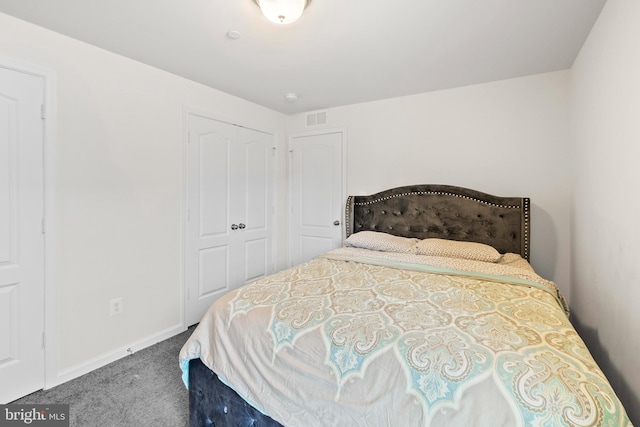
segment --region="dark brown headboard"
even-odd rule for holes
[[[445,185],[426,184],[394,188],[367,196],[349,196],[346,205],[346,237],[356,232],[368,230],[383,232],[403,237],[430,238],[438,238],[485,243],[494,247],[501,253],[517,253],[529,261],[530,225],[529,198],[513,197],[500,197],[465,188]]]

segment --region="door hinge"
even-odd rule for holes
[[[41,104],[41,117],[43,120],[46,119],[46,112],[45,105],[43,104]]]
[[[41,223],[41,233],[44,234],[46,233],[45,224],[45,218],[42,218]]]
[[[42,348],[45,349],[46,347],[46,336],[44,331],[42,334]]]

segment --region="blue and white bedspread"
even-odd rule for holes
[[[519,255],[507,254],[500,263],[492,263],[344,248],[257,281],[229,293],[212,306],[180,353],[180,362],[187,382],[188,360],[198,358],[247,401],[287,427],[334,426],[626,426],[632,425],[615,393],[569,321],[564,301],[553,283],[541,279]]]

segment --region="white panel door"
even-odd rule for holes
[[[188,114],[189,139],[187,150],[187,227],[185,265],[185,275],[187,295],[186,314],[187,326],[198,322],[211,304],[222,295],[252,280],[270,272],[272,245],[271,227],[273,168],[272,135],[252,130],[193,114]]]
[[[342,222],[345,198],[344,191],[344,173],[343,156],[344,132],[317,133],[292,137],[290,141],[291,162],[290,167],[290,186],[291,190],[290,211],[290,264],[295,265],[313,258],[321,254],[338,247],[342,244],[343,231]]]
[[[232,219],[238,221],[238,228],[237,233],[241,242],[244,263],[240,283],[245,284],[271,272],[272,258],[272,231],[271,222],[273,207],[273,160],[274,156],[272,135],[245,128],[238,128],[238,147],[241,151],[243,177],[237,181],[243,186],[239,188],[240,193],[244,199],[240,207],[242,213]]]
[[[235,235],[229,230],[231,207],[237,194],[231,190],[231,171],[236,168],[232,163],[232,144],[235,140],[236,130],[234,126],[190,114],[188,118],[189,139],[187,147],[187,197],[188,209],[186,263],[187,305],[187,325],[196,324],[213,301],[231,289],[230,283],[233,279],[232,275],[238,270],[238,265],[233,265],[233,260],[239,260],[231,252]]]
[[[43,126],[41,109],[43,104],[44,82],[42,78],[23,73],[0,68],[0,403],[6,403],[44,387],[44,353],[43,342],[44,320],[44,237],[42,231],[44,211],[43,158]]]

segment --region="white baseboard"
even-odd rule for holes
[[[135,342],[120,349],[95,358],[76,366],[64,370],[58,373],[54,383],[48,383],[46,389],[54,387],[81,376],[115,361],[162,341],[172,337],[183,332],[187,329],[184,325],[180,324],[165,329],[154,335],[142,340]],[[176,366],[178,366],[178,361],[176,357]]]

